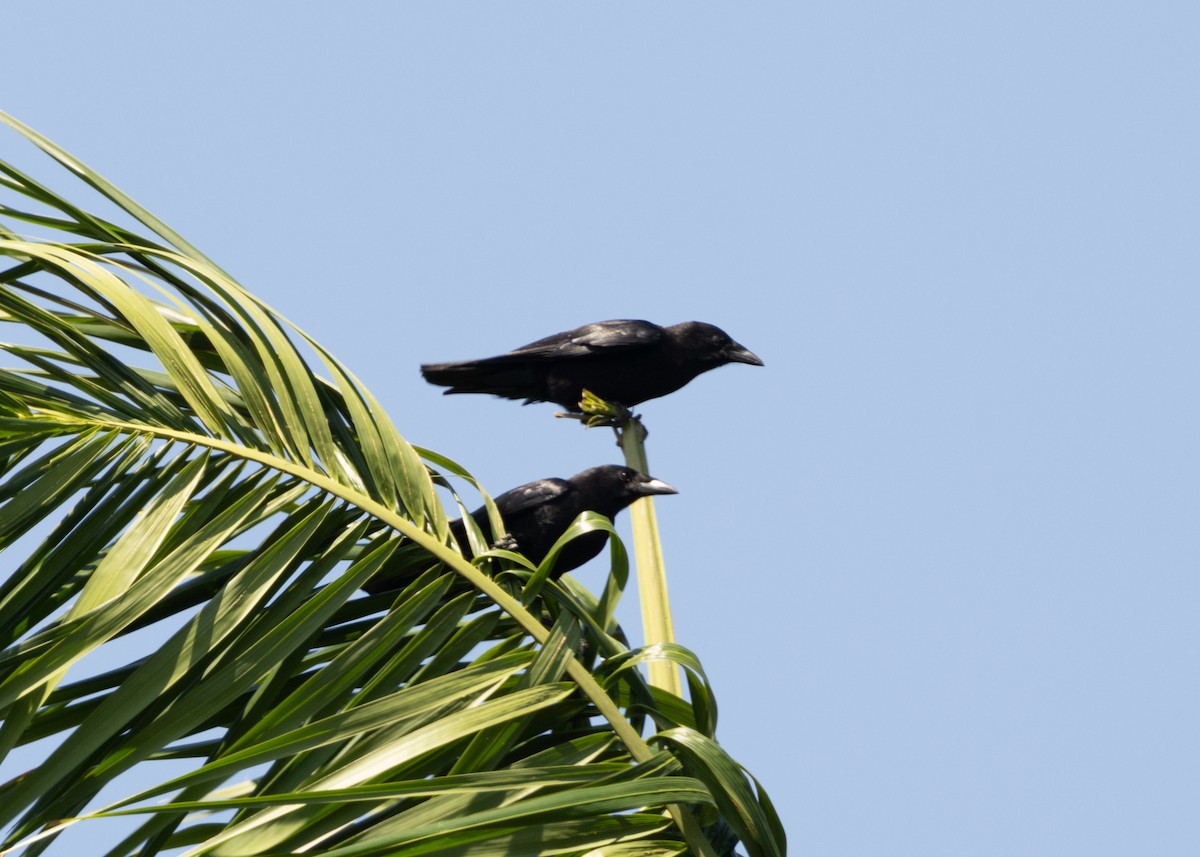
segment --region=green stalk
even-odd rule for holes
[[[648,496],[636,500],[630,508],[633,532],[635,565],[643,617],[644,641],[646,647],[675,642],[662,552],[653,498]],[[556,416],[579,419],[587,427],[613,426],[628,466],[644,474],[650,474],[644,443],[647,431],[638,417],[621,404],[604,400],[585,388],[579,406],[580,414],[561,413]],[[678,668],[668,660],[651,660],[649,664],[648,677],[650,685],[682,697],[682,685]]]
[[[639,499],[629,508],[632,519],[634,551],[646,646],[675,642],[673,623],[669,605],[666,575],[653,497],[647,496]],[[647,432],[638,418],[631,415],[623,421],[618,432],[618,442],[624,454],[626,464],[642,473],[650,474],[644,444]],[[649,662],[649,685],[682,697],[682,685],[677,667],[668,660],[654,660]]]

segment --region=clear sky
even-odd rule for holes
[[[770,790],[798,855],[1194,855],[1200,852],[1199,344],[1200,7],[1186,2],[336,3],[113,3],[31,4],[7,11],[0,105],[100,170],[350,365],[384,403],[407,439],[457,459],[495,491],[619,458],[610,436],[552,419],[553,407],[441,395],[418,378],[418,363],[488,355],[584,322],[617,317],[715,322],[765,359],[766,367],[727,366],[644,408],[653,473],[681,490],[657,503],[680,640],[701,657],[721,701],[720,739]],[[0,149],[11,160],[20,144],[5,133]],[[623,618],[639,623],[632,597]]]

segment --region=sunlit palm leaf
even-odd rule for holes
[[[0,368],[0,538],[7,564],[0,590],[0,761],[1,853],[39,854],[53,849],[62,833],[132,814],[106,854],[337,854],[630,853],[718,853],[730,845],[722,815],[752,855],[784,853],[771,805],[712,740],[716,708],[698,662],[679,646],[632,654],[619,642],[613,613],[627,574],[624,551],[614,539],[612,576],[601,600],[550,574],[557,550],[535,570],[518,557],[480,544],[475,565],[464,561],[451,541],[435,484],[470,475],[449,459],[408,445],[367,390],[339,362],[118,190],[43,138],[0,113],[11,126],[117,206],[112,220],[92,214],[0,160],[0,316],[9,364]],[[636,666],[662,656],[686,667],[691,702],[646,686]],[[127,779],[162,758],[189,761],[188,774]],[[361,584],[380,575],[398,583],[396,591],[367,597]],[[563,541],[611,524],[587,514]],[[155,641],[134,657],[115,646],[152,633]],[[656,751],[641,736],[650,723],[664,731]],[[511,561],[517,572],[491,577],[484,569]]]

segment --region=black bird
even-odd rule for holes
[[[584,388],[605,400],[629,407],[674,392],[705,371],[733,362],[763,366],[761,359],[713,325],[694,321],[663,327],[641,320],[613,320],[600,322],[552,335],[498,356],[476,360],[421,365],[422,376],[430,383],[451,388],[444,393],[487,393],[510,399],[524,399],[524,403],[551,402],[576,413]]]
[[[480,528],[486,543],[521,553],[533,563],[540,564],[554,544],[583,511],[594,511],[612,519],[622,510],[643,496],[677,493],[676,489],[661,480],[654,479],[628,467],[617,465],[601,465],[583,471],[568,479],[550,478],[537,480],[497,495],[493,500],[507,529],[504,537],[498,540],[494,537],[485,506],[475,510],[471,516]],[[584,535],[573,541],[560,553],[552,573],[554,579],[580,566],[597,555],[607,543],[607,532],[595,531]],[[452,535],[467,559],[473,557],[462,518],[449,523]],[[363,586],[369,592],[374,593],[393,588],[398,584],[385,574]]]
[[[628,467],[617,465],[600,465],[583,471],[568,479],[550,478],[537,480],[498,495],[494,501],[506,528],[506,539],[500,540],[500,546],[519,552],[535,564],[540,564],[556,541],[583,511],[594,511],[612,519],[622,510],[643,496],[677,493],[676,489],[661,480],[654,479]],[[594,532],[585,535],[569,544],[558,557],[553,573],[555,578],[580,566],[598,554],[606,543],[607,533]],[[463,521],[459,519],[450,523],[451,532],[468,559],[472,556]],[[472,516],[489,544],[495,544],[485,506],[473,511]]]

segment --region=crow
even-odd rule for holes
[[[618,465],[602,465],[587,469],[567,479],[551,478],[537,480],[495,496],[494,502],[507,532],[499,539],[494,538],[486,507],[480,507],[471,514],[488,544],[521,553],[534,564],[540,564],[554,544],[583,511],[599,512],[610,519],[642,496],[676,494],[676,489],[664,482],[645,475],[631,468]],[[580,566],[597,555],[607,542],[607,532],[595,531],[583,535],[568,544],[559,555],[552,573],[554,579]],[[467,559],[473,557],[462,518],[449,522],[450,532]],[[394,588],[398,583],[385,574],[363,586],[371,594]]]
[[[421,374],[432,384],[450,387],[445,393],[486,393],[510,399],[524,399],[524,403],[550,402],[577,413],[584,388],[607,401],[628,407],[674,392],[705,371],[733,362],[763,366],[762,360],[712,324],[693,321],[662,327],[644,320],[615,320],[598,322],[553,335],[498,356],[476,360],[421,365]]]

